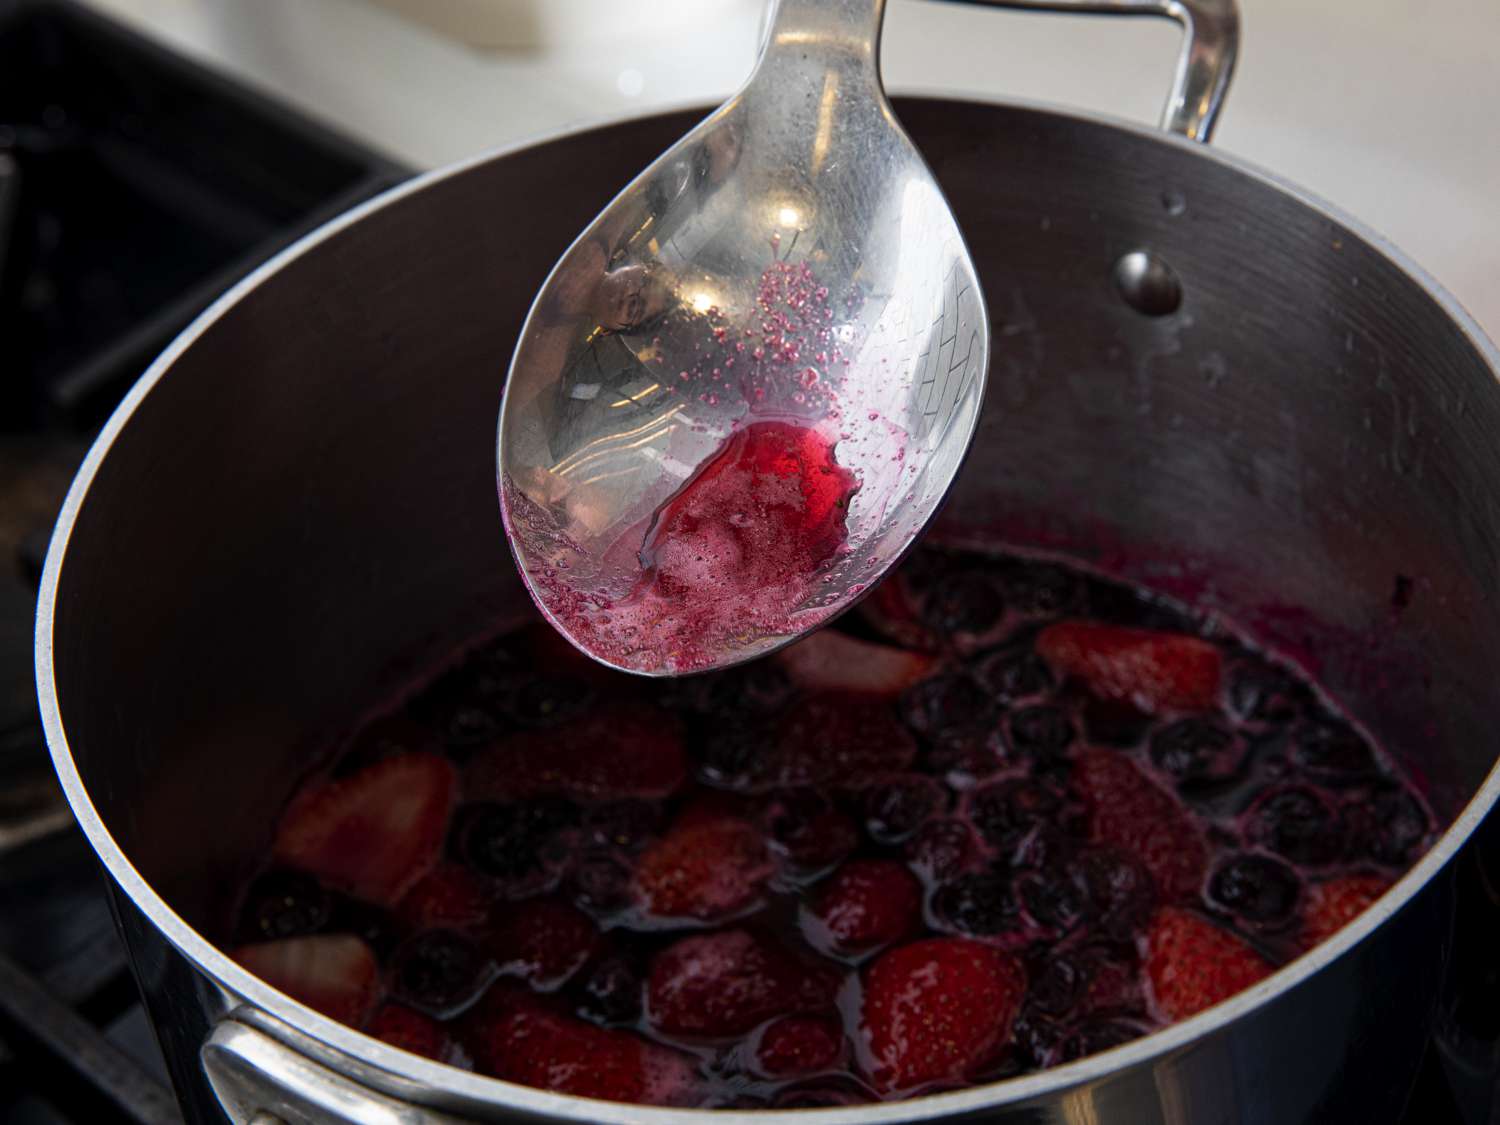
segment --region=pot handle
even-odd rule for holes
[[[1184,28],[1184,39],[1172,85],[1160,122],[1162,129],[1206,144],[1210,139],[1226,96],[1238,53],[1239,39],[1239,13],[1237,0],[957,0],[968,3],[1007,8],[1072,13],[1158,16],[1172,19]]]
[[[317,1056],[321,1047],[263,1012],[241,1007],[217,1023],[200,1051],[200,1064],[231,1125],[328,1125],[332,1122],[358,1122],[362,1125],[464,1125],[460,1119],[392,1097],[325,1065]]]

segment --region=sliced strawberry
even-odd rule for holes
[[[591,711],[559,727],[513,733],[473,759],[465,770],[465,792],[467,800],[516,800],[551,794],[587,801],[629,797],[660,798],[673,793],[687,777],[682,731],[674,716],[636,703],[624,703]]]
[[[761,773],[764,788],[828,787],[859,788],[909,768],[916,755],[916,742],[897,716],[892,706],[863,694],[825,693],[805,698],[788,709],[777,726],[774,738],[766,748]]]
[[[719,1037],[743,1034],[771,1017],[823,1008],[833,1003],[841,976],[831,965],[806,965],[786,950],[742,929],[683,938],[654,957],[647,982],[647,1016],[654,1028],[669,1034]]]
[[[561,986],[588,961],[600,946],[600,935],[593,921],[571,905],[553,899],[540,899],[523,902],[506,908],[507,914],[487,943],[487,948],[502,974],[519,976],[539,990],[550,991]]]
[[[467,867],[452,863],[441,863],[426,875],[405,894],[395,908],[395,919],[403,929],[414,932],[432,929],[474,930],[486,924],[495,895],[487,883]]]
[[[710,920],[730,916],[753,904],[773,869],[764,838],[752,824],[737,818],[721,817],[680,822],[665,836],[649,845],[639,859],[635,880],[638,897],[645,909],[656,916]]]
[[[1047,627],[1037,636],[1036,649],[1058,677],[1074,677],[1084,682],[1095,696],[1110,700],[1127,701],[1146,712],[1210,710],[1217,705],[1222,673],[1222,655],[1217,647],[1194,636],[1069,619]]]
[[[1074,766],[1074,784],[1087,805],[1094,837],[1133,854],[1150,871],[1161,900],[1180,901],[1199,895],[1206,871],[1208,852],[1200,831],[1185,808],[1173,796],[1159,787],[1125,756],[1116,751],[1092,749],[1081,753]]]
[[[386,758],[343,778],[317,781],[297,794],[282,816],[274,844],[274,855],[281,863],[313,874],[328,886],[381,906],[393,906],[438,860],[457,784],[454,770],[446,760],[433,754],[411,753]]]
[[[1388,890],[1392,884],[1390,880],[1380,876],[1354,875],[1332,879],[1311,888],[1299,945],[1306,950],[1329,938],[1362,913]]]
[[[797,685],[807,692],[850,692],[893,697],[933,672],[937,663],[933,657],[912,651],[864,642],[825,628],[779,653],[775,658]]]
[[[773,1079],[826,1071],[838,1063],[844,1044],[842,1030],[832,1020],[815,1016],[791,1015],[774,1021],[763,1030],[754,1051],[755,1068],[764,1075]]]
[[[1168,906],[1157,912],[1144,938],[1143,959],[1149,991],[1158,1011],[1169,1020],[1182,1020],[1219,1003],[1260,981],[1271,973],[1274,967],[1241,939],[1196,914]]]
[[[333,1019],[357,1028],[363,1025],[377,997],[377,966],[374,954],[363,940],[345,933],[298,937],[240,947],[230,952],[232,957],[248,970],[287,995]]]
[[[646,1042],[626,1031],[604,1029],[555,1011],[519,986],[506,986],[503,982],[493,988],[463,1022],[465,1041],[479,1071],[502,1079],[573,1096],[639,1104],[680,1105],[692,1100],[695,1081],[689,1061],[675,1052]]]
[[[399,1004],[387,1003],[377,1010],[366,1029],[367,1033],[392,1046],[441,1062],[450,1061],[453,1055],[453,1045],[443,1025],[423,1014]]]
[[[996,948],[967,939],[933,938],[901,946],[884,953],[871,967],[864,982],[860,1019],[860,1033],[869,1077],[882,1093],[906,1092],[933,1082],[962,1080],[993,1059],[1008,1041],[1026,987],[1024,971],[1016,959]]]
[[[921,918],[922,892],[920,884],[903,863],[885,859],[856,859],[840,867],[820,889],[804,921],[809,940],[818,947],[845,954],[865,951],[899,939],[911,931]]]

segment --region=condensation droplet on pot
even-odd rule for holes
[[[1167,188],[1161,194],[1161,202],[1167,214],[1174,217],[1181,215],[1187,210],[1187,199],[1182,192],[1174,188]]]

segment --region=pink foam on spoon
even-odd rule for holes
[[[737,430],[655,514],[640,549],[641,577],[628,595],[613,605],[587,608],[561,622],[587,648],[617,664],[642,671],[687,671],[711,665],[723,650],[760,638],[798,632],[813,622],[800,607],[812,595],[819,573],[845,543],[849,501],[857,486],[853,473],[836,462],[834,443],[813,429],[788,421],[756,421]]]

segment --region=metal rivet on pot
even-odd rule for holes
[[[1148,251],[1136,250],[1123,255],[1114,265],[1113,274],[1115,285],[1120,294],[1129,305],[1144,315],[1155,317],[1165,316],[1177,310],[1182,301],[1182,286],[1174,270],[1158,256]]]

